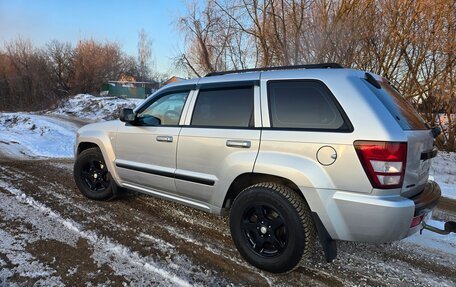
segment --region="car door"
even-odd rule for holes
[[[199,90],[196,98],[190,106],[186,121],[180,133],[177,151],[176,192],[181,195],[217,206],[221,205],[223,198],[231,183],[238,175],[252,171],[258,151],[261,132],[259,118],[253,115],[260,113],[259,106],[259,89],[252,81],[225,86],[219,83],[216,87],[212,85],[199,84]],[[255,113],[255,106],[258,108]]]
[[[179,122],[181,117],[184,105],[189,94],[189,90],[179,90],[181,91],[164,92],[154,97],[139,109],[136,114],[136,119],[134,124],[126,124],[118,129],[115,149],[116,153],[116,165],[118,176],[125,186],[133,188],[138,187],[144,187],[155,190],[173,193],[175,192],[174,175],[176,167],[176,155],[177,141],[180,130]]]

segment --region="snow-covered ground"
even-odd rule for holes
[[[71,122],[48,116],[24,113],[0,113],[0,144],[1,152],[7,156],[15,158],[34,157],[71,157],[73,154],[73,149],[76,133],[78,126]]]
[[[425,248],[435,250],[439,252],[449,254],[452,256],[456,256],[456,234],[452,233],[448,235],[441,235],[427,230],[423,230],[422,234],[417,233],[407,238],[396,243],[397,245],[406,247],[411,245],[416,246],[421,248]],[[426,221],[426,223],[437,228],[444,229],[444,222],[430,219]]]
[[[434,177],[434,180],[440,185],[442,192],[442,196],[456,200],[456,152],[439,152],[437,157],[433,158],[431,167],[430,171],[430,175]]]
[[[55,110],[49,112],[48,114],[54,115],[73,116],[83,119],[96,121],[105,120],[110,120],[118,118],[120,111],[124,108],[133,108],[140,104],[143,100],[141,99],[126,99],[114,97],[97,97],[87,94],[79,94],[64,102],[62,106]]]
[[[44,157],[55,158],[67,158],[73,156],[73,151],[77,129],[83,124],[98,121],[117,119],[122,108],[133,108],[143,101],[139,99],[126,99],[110,97],[95,97],[91,95],[81,94],[69,99],[58,109],[41,113],[0,113],[0,153],[6,156],[16,158],[40,158]]]

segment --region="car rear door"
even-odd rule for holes
[[[175,176],[176,192],[181,195],[200,201],[220,205],[232,181],[240,174],[252,172],[255,160],[258,152],[261,132],[260,126],[259,107],[259,86],[253,81],[246,81],[238,83],[216,84],[199,84],[199,91],[190,106],[186,121],[180,133],[177,151],[177,168]]]

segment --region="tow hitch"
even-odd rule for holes
[[[452,221],[450,221],[446,222],[444,226],[444,230],[438,228],[427,224],[424,221],[420,224],[422,224],[422,230],[421,228],[420,233],[421,235],[424,229],[440,234],[444,235],[448,235],[450,233],[456,233],[456,222]]]

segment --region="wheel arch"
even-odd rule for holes
[[[117,175],[114,163],[115,156],[112,143],[108,135],[103,133],[97,133],[93,134],[81,135],[78,139],[75,151],[75,155],[76,157],[83,151],[94,147],[99,148],[102,154],[108,169],[112,177],[118,186],[120,181]]]
[[[274,175],[261,173],[245,173],[236,177],[231,184],[225,196],[223,203],[223,208],[228,209],[230,208],[235,198],[246,188],[252,185],[265,182],[272,182],[286,186],[290,188],[298,194],[302,198],[305,200],[304,196],[297,185],[292,181],[286,178]]]
[[[101,151],[101,148],[96,144],[92,142],[84,141],[85,142],[80,142],[77,147],[76,152],[76,156],[78,155],[85,150],[89,149],[90,148],[99,148]]]

